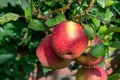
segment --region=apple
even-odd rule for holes
[[[76,58],[77,62],[85,66],[95,66],[99,64],[103,61],[104,57],[105,56],[99,57],[95,57],[90,54],[90,50],[92,46],[96,45],[97,44],[103,44],[103,42],[101,38],[97,36],[96,35],[92,41],[89,41],[88,46],[88,47],[85,51],[83,54]],[[91,47],[89,48],[90,45]]]
[[[84,67],[79,68],[77,73],[76,76],[76,80],[107,80],[108,76],[105,70],[100,66],[96,66],[93,68],[82,68]]]
[[[66,60],[58,56],[54,51],[52,45],[52,40],[51,35],[49,35],[45,37],[42,41],[37,48],[36,53],[37,56],[39,60],[44,67],[51,68],[62,68],[68,66],[70,64],[71,60]]]
[[[86,48],[88,43],[88,39],[85,33],[83,28],[80,24],[70,21],[64,21],[62,22],[56,26],[53,30],[52,35],[52,44],[55,51],[59,56],[65,59],[74,59],[82,54],[83,52]]]

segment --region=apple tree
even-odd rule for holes
[[[68,66],[65,66],[66,62],[60,65],[60,61],[65,62],[63,61],[69,62],[69,70],[72,71],[77,70],[79,71],[74,73],[73,77],[75,77],[79,74],[82,74],[82,71],[84,72],[84,70],[78,70],[79,69],[80,68],[89,69],[90,74],[93,74],[90,71],[92,68],[92,71],[95,66],[101,66],[100,68],[104,69],[107,75],[107,80],[119,80],[120,78],[120,1],[118,0],[0,0],[0,80],[39,80],[37,79],[45,80],[43,79],[51,80],[46,78],[49,76],[52,76],[57,74],[57,69],[53,67],[49,66],[50,67],[46,67],[41,63],[43,62],[44,64],[44,60],[40,61],[43,58],[39,59],[38,55],[36,55],[38,47],[40,43],[45,40],[45,37],[54,33],[53,30],[54,32],[55,27],[65,21],[70,21],[74,23],[78,24],[83,27],[85,33],[87,37],[88,43],[85,50],[81,51],[81,55],[80,55],[73,59],[68,60],[68,59],[63,60],[63,59],[60,55],[59,57],[61,60],[57,59],[59,63],[53,64],[52,65],[59,67],[64,64],[65,69],[67,68],[68,70]],[[46,47],[47,42],[44,42],[43,46],[46,46],[44,49],[50,56],[47,58],[51,58],[48,60],[52,60],[51,55],[50,53],[55,53],[48,49],[52,48],[48,46],[47,45]],[[99,56],[101,61],[99,61],[94,63],[90,63],[90,59],[87,58],[89,57],[85,57],[83,56],[88,56],[93,60],[98,60]],[[64,29],[61,31],[55,31],[59,33],[58,34],[54,36],[56,37],[59,34],[61,35],[65,30]],[[58,44],[62,44],[62,39],[66,37],[67,36],[61,36],[61,43]],[[68,55],[71,55],[75,53],[68,52]],[[65,70],[63,68],[63,72],[61,71],[64,75]],[[95,40],[95,36],[100,37]],[[69,33],[70,34],[74,37],[74,35],[75,34]],[[84,63],[86,59],[88,63]],[[70,46],[68,47],[74,47],[74,45]],[[69,75],[70,72],[65,73]],[[100,38],[101,43],[99,40],[96,40]],[[74,25],[72,23],[68,25]],[[81,80],[81,77],[80,79],[76,78],[76,79]],[[65,26],[64,24],[61,26]],[[51,43],[47,43],[50,44],[51,46]],[[89,52],[89,54],[86,53]],[[104,73],[103,70],[102,73]],[[84,44],[84,39],[83,42]],[[58,57],[58,53],[57,56]]]

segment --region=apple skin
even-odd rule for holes
[[[103,61],[104,57],[105,56],[99,57],[95,57],[90,54],[90,49],[92,48],[87,48],[83,54],[76,58],[77,62],[85,66],[95,66],[99,64]],[[92,41],[89,41],[88,46],[93,46],[97,44],[103,44],[103,42],[101,38],[97,36],[96,35]]]
[[[70,64],[71,60],[66,60],[58,56],[53,50],[52,44],[52,40],[51,35],[49,35],[45,37],[42,41],[37,48],[36,53],[37,56],[39,60],[44,67],[56,69],[62,68],[68,66]]]
[[[98,57],[100,58],[95,57],[90,54],[87,54],[83,53],[82,55],[77,58],[77,62],[81,64],[81,65],[88,66],[95,66],[99,64],[103,61],[104,57]]]
[[[79,68],[76,76],[76,80],[107,80],[108,76],[105,70],[100,66],[96,66],[93,68]]]
[[[65,59],[74,59],[82,54],[83,52],[86,48],[88,43],[88,39],[85,33],[83,28],[80,24],[70,21],[64,21],[62,22],[56,26],[53,30],[52,35],[52,44],[56,53],[61,57]]]

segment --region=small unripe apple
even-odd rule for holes
[[[74,59],[82,54],[83,52],[86,48],[88,43],[88,39],[85,33],[83,28],[80,24],[70,21],[65,21],[59,24],[53,29],[52,36],[52,44],[56,53],[61,57],[65,59]]]
[[[68,66],[70,64],[71,60],[66,60],[60,57],[53,51],[52,42],[51,35],[48,35],[48,37],[47,35],[39,45],[37,48],[36,53],[37,56],[39,60],[44,67],[51,68],[62,68]]]
[[[108,75],[107,74],[105,70],[100,66],[96,66],[93,68],[79,68],[76,76],[76,80],[107,80]]]
[[[76,58],[77,62],[85,66],[95,66],[99,64],[103,61],[104,57],[105,56],[99,57],[95,57],[90,54],[90,50],[92,46],[96,45],[97,44],[103,44],[103,42],[101,38],[97,36],[96,35],[92,41],[89,41],[88,46],[88,47],[91,46],[90,48],[87,48],[83,54],[78,57],[77,56],[77,60]]]

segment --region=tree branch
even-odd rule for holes
[[[38,14],[39,13],[39,9],[38,11],[33,5],[33,12],[35,16],[37,16],[38,19],[48,19],[49,16],[53,14],[61,11],[62,12],[65,10],[70,9],[70,5],[73,3],[69,2],[67,5],[61,8],[54,10],[47,14],[46,15]]]
[[[73,21],[77,22],[80,17],[84,14],[89,15],[88,13],[91,9],[93,6],[95,2],[95,0],[91,0],[90,4],[89,4],[88,8],[85,9],[84,12],[80,13],[82,14],[78,14],[75,16],[75,20]]]

